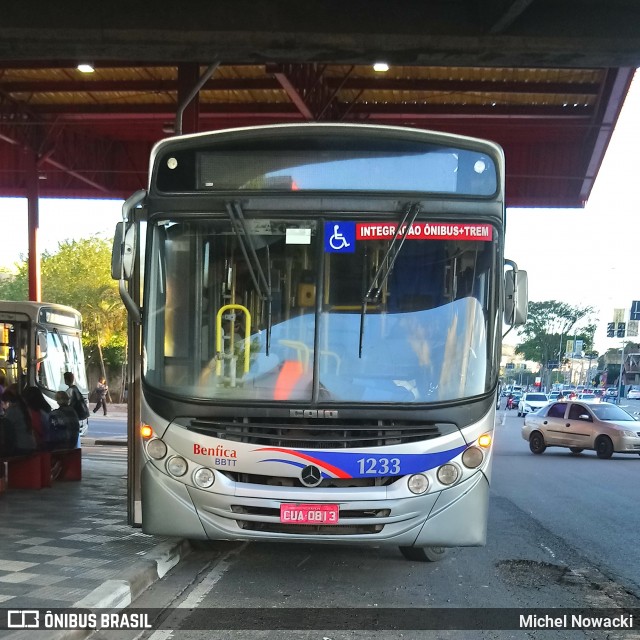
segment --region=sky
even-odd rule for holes
[[[591,306],[597,309],[595,347],[602,354],[607,348],[620,347],[621,339],[606,337],[606,323],[613,321],[614,308],[625,309],[626,319],[632,300],[640,300],[640,144],[640,73],[636,73],[586,207],[582,209],[507,209],[506,257],[516,262],[519,268],[528,272],[529,300],[537,302],[555,300],[582,307]],[[40,224],[39,239],[41,251],[55,252],[61,241],[96,236],[111,240],[117,222],[121,220],[122,200],[62,200],[42,199],[40,203]],[[25,199],[0,198],[0,213],[4,239],[0,253],[0,268],[11,268],[27,254],[27,205]],[[516,332],[511,332],[504,342],[515,344],[518,340]]]

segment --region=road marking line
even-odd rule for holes
[[[179,604],[177,608],[197,608],[202,601],[230,567],[237,558],[233,557],[238,555],[248,544],[247,542],[240,547],[231,551],[224,555],[222,559],[191,592],[184,601]]]
[[[173,630],[157,630],[152,633],[147,640],[166,640],[172,637],[174,632]],[[147,632],[143,631],[134,638],[134,640],[138,640]]]

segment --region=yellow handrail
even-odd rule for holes
[[[242,311],[245,316],[244,358],[244,373],[249,372],[250,356],[250,343],[251,315],[249,311],[245,306],[237,304],[229,304],[221,307],[217,313],[216,324],[216,354],[218,358],[216,361],[216,375],[220,375],[222,368],[222,361],[220,357],[222,354],[222,341],[223,337],[222,326],[222,317],[225,312],[231,309]]]

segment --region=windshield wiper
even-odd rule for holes
[[[227,202],[226,206],[229,217],[237,237],[242,252],[249,270],[250,276],[254,284],[255,289],[260,298],[267,301],[267,323],[265,352],[269,357],[271,331],[272,309],[271,274],[269,252],[267,246],[268,276],[268,281],[266,277],[254,246],[252,237],[248,231],[241,205],[237,202]],[[251,257],[248,255],[246,243],[248,245]]]
[[[380,263],[379,267],[362,299],[361,308],[359,346],[359,359],[362,355],[364,331],[364,322],[368,303],[376,302],[379,298],[383,288],[392,270],[399,253],[414,222],[420,211],[420,203],[412,203],[407,208],[401,221],[396,228],[394,235]],[[382,276],[381,282],[378,285],[378,279]]]
[[[71,358],[70,360],[68,346],[63,342],[62,336],[58,328],[54,327],[51,331],[57,336],[59,342],[62,349],[63,354],[66,367],[68,371],[70,368]]]

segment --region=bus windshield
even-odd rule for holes
[[[165,215],[152,225],[152,259],[147,266],[147,321],[144,331],[144,380],[148,385],[176,397],[228,401],[320,401],[328,403],[434,403],[474,396],[487,392],[495,380],[496,326],[486,318],[495,317],[497,234],[492,226],[436,222],[421,215],[393,262],[388,251],[396,228],[392,215],[386,221],[331,221],[320,218],[247,215],[245,233],[236,234],[233,221],[219,211],[206,216],[168,219]],[[367,290],[374,292],[364,304]]]
[[[74,373],[74,380],[80,391],[84,393],[88,391],[81,340],[80,336],[68,334],[55,328],[49,328],[46,333],[47,348],[46,355],[38,369],[38,384],[48,390],[53,392],[66,389],[67,386],[64,381],[64,373],[68,371]]]

